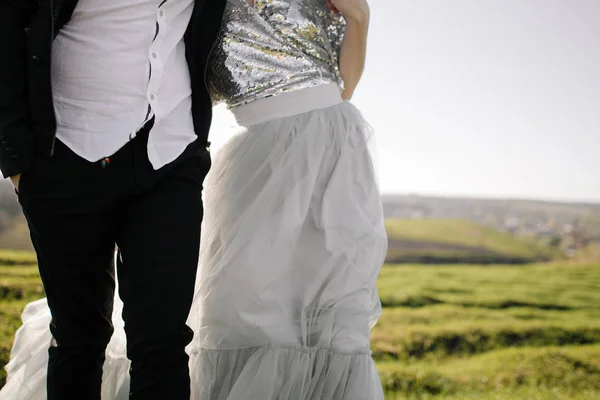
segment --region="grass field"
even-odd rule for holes
[[[390,263],[408,262],[425,263],[463,263],[476,264],[505,263],[518,264],[545,261],[561,257],[560,253],[555,249],[540,245],[534,239],[519,237],[497,231],[469,221],[449,219],[432,219],[428,220],[412,219],[390,219],[385,221],[389,239],[389,249],[387,259]]]
[[[392,400],[433,399],[462,400],[513,400],[517,399],[540,400],[558,399],[581,400],[600,399],[600,264],[574,264],[565,262],[524,266],[443,266],[421,265],[385,266],[378,283],[385,312],[373,332],[373,351],[388,398]],[[0,367],[7,362],[14,332],[19,325],[19,316],[26,303],[43,295],[36,268],[22,260],[0,267]],[[5,379],[1,373],[0,385]]]
[[[387,266],[382,272],[380,279],[380,295],[385,306],[382,318],[373,332],[372,345],[383,383],[392,399],[600,399],[600,264],[580,264],[556,263],[543,265],[517,266]]]

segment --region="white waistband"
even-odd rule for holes
[[[242,106],[232,108],[231,110],[238,124],[242,126],[251,126],[277,119],[297,115],[319,109],[330,107],[339,104],[343,102],[340,91],[339,86],[334,83],[283,93],[279,95],[257,100]]]

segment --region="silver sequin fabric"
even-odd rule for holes
[[[329,10],[326,0],[256,0],[254,7],[249,5],[247,0],[227,0],[225,14],[221,33],[211,53],[206,78],[213,102],[220,103],[225,102],[229,108],[244,105],[256,100],[278,95],[283,93],[335,82],[342,88],[343,83],[338,66],[338,60],[345,27],[344,19],[340,15]]]

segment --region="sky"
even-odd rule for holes
[[[375,129],[377,150],[374,155],[378,168],[382,193],[513,198],[600,202],[600,0],[370,0],[372,17],[366,71],[353,100]],[[216,111],[215,125],[232,127],[234,120],[220,106]],[[217,147],[225,141],[227,134],[211,137]]]

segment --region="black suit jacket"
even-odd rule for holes
[[[12,176],[27,170],[36,154],[52,156],[54,148],[56,125],[51,87],[51,64],[52,42],[61,29],[70,19],[78,0],[0,0],[0,169],[5,177]],[[208,147],[208,132],[212,116],[212,105],[205,83],[204,77],[209,54],[219,32],[226,0],[195,0],[193,15],[186,34],[186,55],[191,74],[192,94],[192,107],[195,131],[201,141]]]

